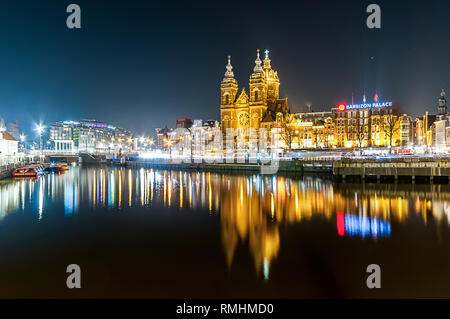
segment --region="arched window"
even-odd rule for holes
[[[228,105],[229,103],[229,96],[227,93],[225,96],[225,104]]]
[[[258,101],[259,99],[259,91],[257,90],[255,90],[255,101]]]

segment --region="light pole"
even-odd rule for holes
[[[172,142],[169,138],[169,140],[167,140],[167,144],[169,148],[169,154],[171,160],[172,158],[172,148],[171,148],[173,144],[173,140]]]
[[[36,129],[38,134],[39,134],[39,151],[41,155],[42,153],[42,134],[44,130],[45,127],[41,124],[39,124]]]
[[[148,139],[148,143],[150,147],[151,150],[152,148],[152,147],[154,144],[154,140],[150,138]]]
[[[143,149],[144,151],[144,146],[145,138],[146,137],[143,136],[139,137],[140,147],[141,152]]]
[[[20,139],[22,146],[22,148],[25,148],[25,141],[26,137],[23,133],[20,135]]]

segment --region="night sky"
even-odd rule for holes
[[[219,106],[220,81],[223,77],[228,54],[232,56],[232,63],[240,88],[245,87],[248,93],[248,80],[253,68],[257,49],[269,50],[273,68],[278,71],[281,83],[280,96],[287,96],[293,112],[306,111],[306,104],[311,102],[313,111],[328,110],[339,102],[351,102],[352,92],[359,103],[364,91],[370,101],[377,90],[380,99],[400,102],[404,112],[416,116],[428,111],[435,112],[441,88],[445,88],[450,93],[450,1],[351,0],[331,1],[208,1],[88,1],[16,1],[3,1],[0,10],[0,116],[7,121],[19,120],[22,130],[29,133],[33,122],[43,121],[47,125],[54,121],[91,118],[131,129],[137,134],[154,134],[154,127],[174,126],[176,118],[187,117],[194,119],[220,119]],[[382,29],[376,30],[366,28],[366,6],[377,2],[382,8]],[[82,13],[82,29],[69,30],[66,26],[66,6],[71,3],[80,4]]]

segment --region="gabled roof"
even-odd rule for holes
[[[2,139],[7,140],[13,141],[17,141],[13,136],[5,131],[3,132],[1,132],[2,138]]]
[[[261,122],[271,122],[275,121],[275,120],[272,115],[272,112],[269,110],[267,110]]]
[[[268,109],[269,109],[274,113],[278,113],[280,112],[284,114],[289,113],[290,113],[290,109],[287,100],[287,98],[283,99],[279,99],[274,102],[273,102],[268,105]]]
[[[244,104],[248,103],[249,98],[245,90],[245,88],[243,88],[240,95],[239,96],[236,101],[236,104]]]

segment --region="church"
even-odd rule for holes
[[[222,131],[225,135],[227,128],[240,129],[254,128],[258,133],[260,128],[265,127],[269,133],[272,128],[277,126],[279,127],[284,119],[290,112],[289,106],[286,98],[280,100],[279,93],[279,89],[280,83],[277,72],[272,69],[269,57],[269,51],[265,50],[265,59],[261,62],[259,49],[258,49],[254,68],[249,80],[249,93],[243,88],[240,90],[234,74],[230,56],[228,56],[228,61],[224,78],[221,82],[221,104],[220,106]]]

